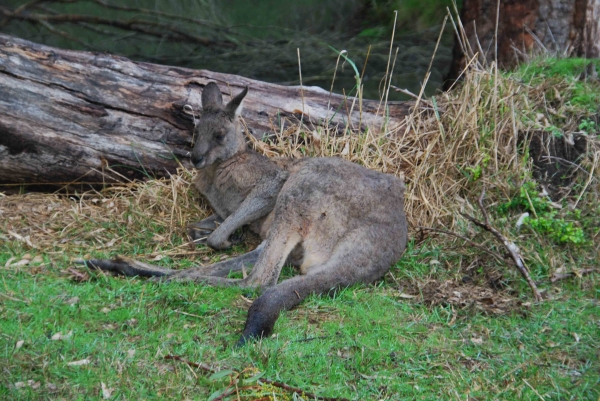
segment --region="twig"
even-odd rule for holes
[[[281,382],[274,381],[266,379],[260,379],[257,381],[267,384],[269,384],[275,387],[281,388],[287,391],[301,395],[308,398],[308,399],[322,401],[350,401],[345,398],[330,397],[318,396],[314,394],[306,392],[298,388],[293,387]],[[166,360],[174,360],[182,362],[188,365],[202,370],[208,373],[216,373],[217,371],[209,366],[205,364],[201,363],[195,363],[184,359],[178,356],[172,355],[168,355],[163,358]]]
[[[576,163],[570,161],[563,158],[552,156],[543,156],[542,159],[544,159],[548,160],[553,159],[561,163],[569,164],[570,165],[583,172],[589,176],[592,175],[591,173],[586,170]],[[593,178],[597,180],[595,177]]]
[[[178,356],[172,355],[168,355],[163,357],[163,359],[168,360],[174,360],[182,362],[190,366],[200,369],[205,372],[208,373],[215,373],[217,372],[213,367],[212,369],[209,365],[202,363],[196,363],[189,361],[186,360]]]
[[[478,205],[484,217],[484,223],[470,215],[463,213],[460,214],[479,227],[493,234],[505,247],[508,251],[516,265],[518,270],[523,276],[527,282],[534,294],[536,301],[542,301],[543,299],[535,283],[532,279],[524,263],[523,257],[521,255],[518,247],[513,242],[509,240],[490,224],[489,217],[483,204],[483,200],[485,195],[485,187],[478,201]]]
[[[409,90],[400,88],[394,85],[390,85],[391,89],[392,88],[397,92],[399,92],[409,96],[417,100],[419,99],[419,96],[410,91]],[[421,99],[422,102],[433,108],[434,107],[432,103],[428,100],[424,99]]]
[[[463,240],[467,242],[473,246],[491,255],[501,262],[505,260],[502,257],[502,256],[486,248],[482,245],[477,243],[466,237],[457,233],[450,231],[428,227],[419,226],[419,229],[423,230],[432,231],[444,234],[453,236]]]
[[[549,281],[553,283],[557,281],[569,278],[575,276],[579,277],[588,274],[599,271],[595,268],[590,268],[588,269],[584,269],[573,272],[565,273],[554,273],[551,277]]]

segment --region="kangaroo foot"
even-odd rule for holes
[[[174,270],[158,266],[148,264],[131,259],[117,256],[117,257],[111,260],[103,260],[97,259],[76,261],[76,264],[85,266],[91,269],[101,270],[131,277],[137,276],[144,277],[161,277],[166,276],[175,272]]]

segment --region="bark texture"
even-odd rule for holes
[[[184,105],[189,104],[196,110],[200,110],[202,89],[209,82],[216,80],[227,102],[229,94],[237,94],[246,86],[250,87],[242,115],[248,128],[253,135],[260,137],[266,132],[273,132],[286,117],[302,119],[306,123],[320,125],[329,120],[329,126],[379,126],[384,121],[379,101],[363,100],[361,115],[358,103],[352,107],[352,100],[316,87],[286,87],[226,74],[136,62],[119,56],[62,50],[0,34],[0,184],[23,183],[109,182],[122,179],[116,175],[101,172],[108,166],[130,179],[142,178],[147,175],[160,176],[176,171],[180,161],[186,166],[188,154],[191,150],[193,118],[184,112]],[[389,103],[389,126],[399,125],[410,108],[410,103]]]
[[[553,52],[563,55],[574,55],[592,58],[600,57],[600,0],[498,0],[480,0],[464,0],[460,18],[466,35],[460,40],[475,53],[479,53],[480,60],[490,62],[497,60],[499,65],[504,68],[509,68],[537,50]],[[459,41],[455,40],[454,59],[449,76],[451,80],[456,78],[465,65],[466,61]],[[495,39],[497,18],[498,19],[497,48]]]

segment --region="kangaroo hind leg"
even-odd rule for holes
[[[225,260],[225,261],[205,266],[198,266],[182,270],[175,270],[134,260],[129,258],[118,256],[111,260],[105,260],[95,259],[76,262],[89,268],[106,271],[126,276],[132,277],[136,276],[143,277],[149,277],[163,281],[207,281],[202,279],[207,276],[214,277],[225,277],[231,272],[236,272],[241,271],[245,268],[251,269],[258,259],[264,247],[264,243],[252,251],[237,257]]]
[[[382,277],[387,271],[393,262],[390,258],[380,254],[375,246],[355,246],[358,238],[354,237],[339,244],[331,256],[326,262],[312,266],[307,274],[294,277],[266,290],[261,296],[254,301],[249,310],[244,330],[237,346],[243,345],[247,340],[267,336],[272,332],[275,323],[281,312],[286,310],[290,310],[304,300],[309,294],[322,294],[358,283],[370,283]]]

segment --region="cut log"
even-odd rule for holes
[[[342,131],[347,124],[354,128],[381,126],[386,113],[388,127],[400,125],[411,103],[393,102],[385,113],[379,101],[363,100],[361,115],[358,104],[352,105],[353,99],[330,93],[318,87],[286,87],[226,74],[136,62],[119,56],[56,49],[0,34],[0,184],[28,183],[109,182],[121,179],[117,174],[105,172],[107,165],[130,180],[149,176],[163,176],[176,170],[180,163],[189,167],[187,159],[192,145],[193,118],[184,112],[184,105],[190,105],[197,111],[201,106],[201,91],[208,82],[217,81],[226,99],[249,85],[250,91],[244,103],[243,118],[251,133],[257,137],[274,132],[285,118],[301,118],[307,124],[336,126]]]

